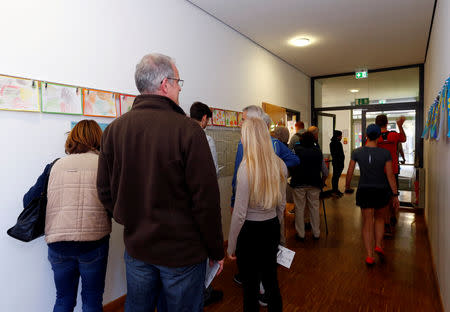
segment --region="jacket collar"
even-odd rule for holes
[[[173,111],[182,115],[186,115],[183,109],[173,101],[167,97],[159,95],[151,94],[144,94],[136,97],[132,106],[132,110],[139,109],[152,109],[165,110],[169,110]]]

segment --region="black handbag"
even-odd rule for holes
[[[59,159],[57,159],[47,166],[44,172],[44,179],[43,189],[39,196],[33,198],[23,210],[19,216],[16,224],[7,231],[7,235],[24,242],[29,242],[43,235],[44,236],[47,199],[47,189],[50,172],[53,165]]]

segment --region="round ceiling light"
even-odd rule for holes
[[[352,92],[350,93],[356,93],[360,91],[357,89],[352,89],[348,91]]]
[[[290,39],[290,44],[294,46],[301,47],[306,46],[310,44],[310,39],[302,37],[298,37],[300,38],[295,38],[291,40]]]

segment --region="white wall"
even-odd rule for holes
[[[133,77],[135,65],[145,53],[160,52],[174,57],[185,85],[180,96],[181,105],[186,111],[194,100],[200,100],[212,106],[238,110],[250,104],[260,105],[263,101],[301,111],[303,118],[309,124],[309,78],[185,1],[179,0],[135,0],[131,1],[101,0],[60,1],[56,0],[3,2],[0,14],[0,28],[4,30],[2,34],[0,54],[0,73],[127,93],[136,93]],[[51,311],[55,295],[50,266],[46,258],[47,249],[42,238],[25,245],[6,236],[6,229],[13,225],[21,209],[22,196],[34,182],[46,164],[58,156],[63,156],[64,133],[70,129],[70,121],[83,119],[79,117],[33,113],[0,111],[0,141],[3,147],[0,156],[2,178],[0,182],[0,248],[2,255],[0,262],[0,311]],[[123,247],[120,226],[115,226],[112,235],[110,257],[104,301],[109,302],[126,292],[122,257]],[[111,119],[95,119],[104,122]],[[76,310],[81,311],[79,303]]]
[[[433,258],[436,269],[440,291],[443,300],[444,310],[450,311],[450,273],[449,269],[450,257],[450,213],[449,209],[450,195],[450,160],[449,156],[450,150],[450,141],[444,137],[439,141],[425,141],[424,148],[424,165],[426,172],[426,216],[431,244]],[[426,113],[443,84],[450,74],[450,60],[449,56],[450,46],[450,20],[448,16],[450,9],[450,0],[438,0],[437,5],[425,69],[425,107],[424,112]]]

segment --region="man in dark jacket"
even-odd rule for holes
[[[305,239],[304,211],[307,203],[310,214],[310,220],[312,228],[313,238],[320,239],[320,231],[319,198],[321,189],[328,175],[328,171],[326,167],[322,166],[323,158],[322,153],[319,148],[314,145],[315,141],[313,133],[308,131],[301,135],[301,143],[294,146],[295,152],[300,160],[300,164],[298,166],[291,168],[291,180],[290,185],[293,189],[293,197],[295,205],[295,219],[296,239],[302,241]]]
[[[127,279],[127,295],[125,311],[153,311],[158,300],[166,303],[168,311],[203,311],[203,293],[207,258],[220,264],[219,274],[222,269],[224,256],[219,194],[215,168],[204,131],[196,122],[187,117],[178,104],[178,96],[183,83],[173,60],[165,55],[150,54],[145,56],[136,67],[135,78],[137,88],[141,94],[136,98],[130,111],[114,121],[106,129],[102,138],[97,181],[98,197],[117,222],[124,225],[125,258]]]
[[[339,183],[339,179],[341,175],[344,168],[345,155],[344,154],[343,147],[341,142],[342,136],[342,132],[338,130],[334,130],[333,135],[331,139],[330,145],[330,151],[332,159],[333,172],[332,181],[332,189],[333,193],[340,197],[344,194],[339,191],[338,185]]]

